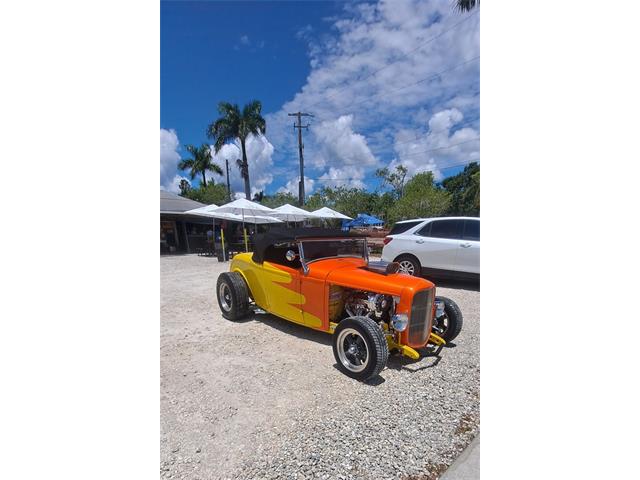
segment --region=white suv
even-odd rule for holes
[[[384,241],[382,260],[391,262],[396,261],[400,263],[400,271],[412,275],[430,274],[472,278],[479,278],[480,270],[480,219],[476,217],[445,217],[437,218],[407,220],[396,223]]]

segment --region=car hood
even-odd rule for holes
[[[363,259],[349,258],[337,258],[312,262],[309,266],[314,276],[325,277],[327,282],[345,287],[392,295],[400,296],[404,290],[408,289],[414,292],[428,288],[432,288],[434,284],[424,279],[404,274],[391,274],[387,275],[364,269],[367,264]]]

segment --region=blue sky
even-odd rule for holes
[[[310,130],[305,131],[305,173],[308,193],[321,187],[342,185],[375,189],[379,183],[372,174],[378,167],[405,164],[412,174],[429,169],[440,179],[461,170],[466,162],[479,161],[479,12],[463,15],[452,10],[450,0],[434,1],[396,0],[389,2],[161,2],[161,187],[175,191],[180,179],[189,175],[176,169],[178,160],[186,154],[184,145],[206,143],[205,127],[217,117],[217,103],[223,100],[241,104],[255,98],[261,101],[268,128],[265,137],[253,139],[248,148],[252,191],[297,191],[298,172],[297,140],[287,113],[300,109],[315,114]],[[237,146],[228,144],[214,159],[220,164],[238,157]],[[243,190],[238,170],[230,163],[232,188]]]

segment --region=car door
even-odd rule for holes
[[[466,219],[464,222],[462,239],[459,244],[457,259],[458,266],[457,271],[480,274],[480,219]]]
[[[302,311],[302,307],[304,300],[300,292],[300,285],[301,269],[293,268],[284,265],[270,262],[265,260],[262,266],[262,280],[266,293],[268,304],[268,311],[271,313],[297,323],[304,323]]]
[[[439,220],[434,220],[430,222],[414,234],[414,244],[413,251],[423,267],[428,268],[444,270],[457,270],[457,262],[456,258],[462,234],[463,224],[463,220],[455,219],[443,219]]]

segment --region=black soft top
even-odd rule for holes
[[[265,251],[271,246],[278,243],[293,242],[301,239],[324,238],[365,238],[367,235],[353,234],[337,229],[331,229],[314,227],[302,228],[293,228],[275,227],[264,233],[255,235],[253,240],[254,246],[254,251],[252,257],[253,261],[257,263],[263,263]]]

